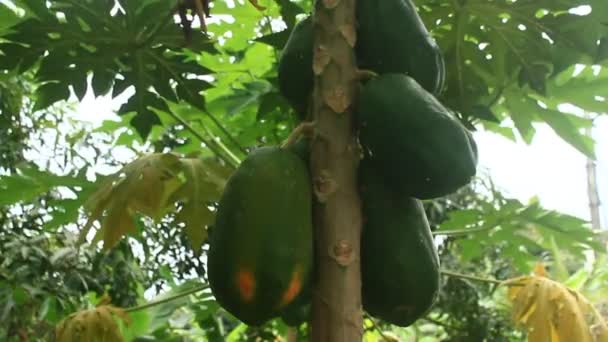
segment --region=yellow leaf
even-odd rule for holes
[[[506,281],[502,284],[509,287],[508,296],[513,305],[512,315],[515,322],[527,328],[528,332],[528,342],[566,342],[570,341],[585,342],[608,342],[608,330],[606,323],[593,307],[580,293],[543,276],[534,275],[515,278]]]
[[[536,264],[534,270],[534,274],[541,277],[545,277],[547,276],[546,271],[544,264],[539,262],[539,263]]]
[[[209,209],[209,205],[218,201],[225,185],[232,171],[213,159],[204,159],[189,158],[181,160],[182,168],[185,179],[183,185],[172,195],[171,202],[182,202],[176,219],[185,224],[185,231],[187,235],[194,252],[198,254],[201,246],[205,241],[207,237],[207,228],[213,221],[215,216],[215,212]]]
[[[158,220],[164,213],[168,205],[168,201],[172,194],[181,186],[182,182],[178,176],[181,170],[182,165],[178,156],[170,153],[158,153],[142,157],[125,166],[117,173],[105,180],[91,197],[85,202],[85,207],[89,213],[89,218],[80,235],[80,241],[83,242],[94,221],[101,221],[102,225],[96,235],[95,241],[103,239],[105,249],[111,248],[126,234],[135,230],[133,219],[134,213],[140,213]]]

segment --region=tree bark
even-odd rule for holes
[[[592,229],[597,230],[601,230],[600,207],[601,203],[600,201],[597,184],[597,178],[596,165],[595,161],[588,157],[586,162],[587,184],[587,191],[588,195],[590,212]],[[587,128],[585,133],[592,138],[593,126]]]
[[[595,230],[601,230],[600,209],[600,201],[597,186],[596,163],[591,159],[587,159],[586,165],[587,175],[588,194],[592,228]]]
[[[316,124],[312,145],[311,166],[316,203],[315,208],[315,239],[316,273],[311,324],[311,340],[321,342],[359,342],[362,336],[360,253],[361,216],[357,184],[357,168],[359,160],[359,153],[352,113],[352,108],[358,84],[356,63],[353,48],[356,40],[355,19],[355,0],[316,0],[313,13],[314,41],[314,51],[313,70],[315,74],[315,86],[313,94],[313,117]]]

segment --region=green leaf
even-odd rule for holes
[[[287,25],[291,29],[295,24],[297,14],[303,14],[304,10],[294,2],[289,0],[274,0],[279,5],[280,9],[280,13],[283,20]]]
[[[506,97],[505,106],[508,108],[509,114],[521,136],[526,143],[530,144],[534,135],[535,129],[532,124],[535,119],[535,112],[540,108],[525,98],[521,98],[521,94],[513,93],[513,95]]]
[[[80,177],[64,176],[58,176],[48,172],[38,170],[36,167],[29,165],[21,165],[16,174],[8,176],[0,176],[0,192],[3,194],[0,198],[0,205],[8,205],[20,202],[28,202],[49,191],[54,188],[62,186],[69,187],[79,187],[86,188],[90,186],[90,182],[85,179]]]
[[[47,83],[39,87],[36,92],[36,103],[33,110],[38,110],[46,108],[51,105],[61,100],[65,100],[69,98],[70,94],[69,89],[66,84],[62,83],[52,82],[54,83]]]
[[[583,128],[590,127],[592,124],[591,120],[586,120],[571,114],[568,114],[553,110],[545,109],[537,112],[538,117],[544,121],[563,139],[589,158],[595,159],[594,142],[592,138],[584,135]]]
[[[167,111],[168,107],[164,101],[155,94],[148,91],[145,92],[140,90],[128,100],[128,102],[122,105],[119,109],[118,114],[120,115],[124,115],[128,113],[135,112],[136,114],[131,121],[131,124],[143,138],[147,137],[151,130],[152,126],[160,124],[160,121],[158,117],[151,108]]]
[[[0,36],[7,32],[9,28],[19,23],[22,19],[18,17],[16,13],[4,3],[0,3]]]
[[[12,31],[0,45],[0,69],[25,71],[41,61],[40,67],[36,73],[38,80],[50,82],[39,87],[35,110],[43,109],[58,101],[69,98],[69,86],[73,87],[75,95],[81,100],[86,92],[86,74],[92,72],[91,86],[95,96],[106,94],[114,87],[112,94],[116,96],[132,85],[137,92],[121,110],[120,115],[132,111],[137,113],[132,123],[144,139],[150,131],[152,126],[160,124],[151,107],[166,111],[166,107],[155,93],[169,100],[176,101],[178,95],[193,105],[202,108],[204,103],[198,89],[189,87],[201,86],[201,82],[189,81],[192,75],[205,75],[211,72],[199,64],[183,49],[185,39],[179,27],[172,22],[172,2],[156,0],[129,2],[119,11],[112,13],[116,2],[105,0],[94,1],[56,0],[49,7],[41,0],[23,0],[24,4],[37,16],[12,27]],[[215,51],[210,39],[200,34],[194,34],[192,44],[189,48],[193,51]],[[64,19],[57,19],[60,12]],[[7,14],[3,10],[0,15]]]
[[[282,50],[286,43],[291,33],[291,30],[285,30],[275,33],[268,34],[261,37],[255,39],[255,41],[271,46],[278,50]]]

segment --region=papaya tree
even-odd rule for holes
[[[523,203],[500,192],[477,164],[490,149],[475,138],[478,130],[530,144],[539,125],[547,125],[573,148],[592,160],[595,156],[594,141],[586,132],[606,108],[607,5],[601,0],[528,1],[449,0],[263,0],[259,1],[153,0],[9,0],[0,2],[0,296],[0,336],[9,340],[170,340],[190,338],[217,341],[304,339],[315,341],[346,341],[427,338],[431,340],[541,340],[559,335],[560,340],[606,341],[608,334],[602,296],[606,247],[582,219],[543,208],[538,201]],[[564,102],[578,106],[585,116],[563,111]],[[104,113],[101,103],[114,107]]]

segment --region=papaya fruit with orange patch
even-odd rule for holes
[[[210,246],[208,254],[208,277],[212,292],[221,306],[247,325],[259,325],[270,319],[280,316],[308,284],[313,260],[312,202],[310,178],[306,164],[292,151],[275,147],[263,147],[252,152],[242,163],[228,181],[219,203],[215,224],[210,236]]]

